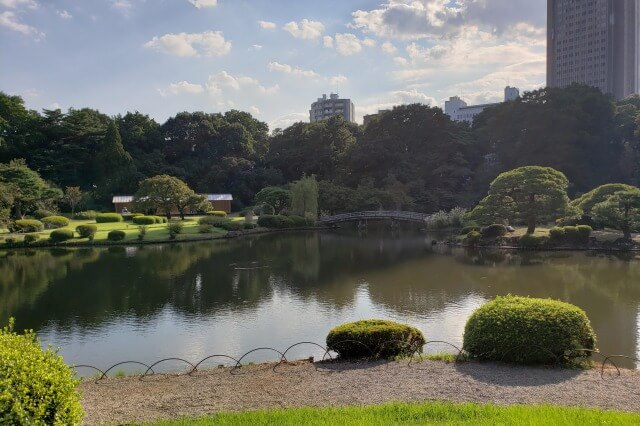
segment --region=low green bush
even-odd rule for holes
[[[50,240],[55,243],[64,242],[70,240],[74,238],[74,233],[72,230],[66,229],[56,229],[51,232],[49,236]]]
[[[137,217],[133,217],[132,222],[137,225],[152,225],[158,223],[157,220],[158,218],[154,216],[135,216]]]
[[[518,241],[518,245],[523,248],[530,249],[540,248],[546,246],[549,241],[549,237],[545,236],[538,236],[531,234],[526,234],[520,237]]]
[[[460,235],[467,235],[471,232],[473,231],[480,232],[481,228],[478,226],[469,226],[462,228],[462,230],[460,231]]]
[[[169,232],[171,238],[174,239],[176,235],[181,234],[184,226],[182,222],[170,222],[172,223],[168,223],[167,228]]]
[[[115,223],[122,222],[124,221],[123,216],[117,213],[100,213],[102,214],[97,214],[95,219],[97,224],[98,223]]]
[[[96,225],[88,224],[86,225],[80,225],[76,227],[76,231],[78,234],[80,238],[88,238],[89,240],[93,240],[97,232],[98,228]]]
[[[109,241],[118,242],[124,240],[126,237],[126,232],[121,230],[113,230],[108,233],[107,237]]]
[[[41,221],[29,219],[20,219],[22,220],[17,220],[9,224],[8,228],[11,233],[29,233],[40,232],[44,230],[44,225]]]
[[[209,224],[200,224],[198,230],[199,228],[199,233],[203,234],[207,234],[215,232],[214,231],[214,226]]]
[[[201,218],[198,222],[199,225],[208,225],[229,231],[239,231],[243,229],[243,223],[224,218],[213,216],[206,216]]]
[[[482,237],[486,239],[494,239],[499,238],[504,236],[508,233],[507,226],[500,224],[493,224],[486,227],[481,230]]]
[[[139,233],[138,234],[138,239],[139,241],[143,241],[146,236],[147,232],[148,229],[146,225],[142,225],[138,226],[138,228]]]
[[[85,211],[79,212],[74,214],[73,218],[76,220],[95,220],[98,214],[97,212],[93,210],[88,210],[90,211]]]
[[[43,351],[37,338],[31,330],[21,335],[16,334],[13,330],[13,320],[9,326],[0,330],[0,423],[8,425],[81,425],[84,414],[77,388],[79,380],[75,379],[74,374],[57,353],[50,349]]]
[[[565,234],[565,228],[561,227],[554,227],[550,229],[549,234],[550,239],[554,242],[561,242],[564,240]]]
[[[341,358],[359,358],[363,357],[390,358],[403,355],[410,355],[416,352],[421,352],[426,341],[421,331],[413,327],[407,325],[385,320],[365,320],[340,325],[330,331],[326,339],[327,349],[337,352]]]
[[[588,358],[591,353],[579,349],[595,350],[596,338],[585,312],[576,306],[559,301],[512,296],[499,297],[477,309],[470,317],[465,327],[463,348],[472,358],[523,364],[565,364]]]
[[[32,244],[36,242],[40,239],[40,236],[37,234],[27,234],[26,236],[25,234],[24,240],[23,240],[25,244]]]
[[[42,209],[38,209],[33,213],[33,217],[36,219],[41,220],[47,217],[56,216],[56,212],[50,210]]]
[[[577,232],[578,242],[582,244],[586,244],[588,243],[590,238],[593,231],[593,227],[586,225],[578,225],[577,228]]]
[[[50,217],[45,217],[40,220],[45,226],[45,228],[50,229],[56,229],[63,228],[69,226],[70,222],[66,217],[60,216],[48,216]]]
[[[227,217],[227,213],[223,211],[209,211],[205,213],[207,214],[205,215],[210,216],[220,217],[224,218]]]
[[[242,224],[242,225],[245,230],[249,230],[256,229],[258,225],[253,223],[246,222]]]
[[[162,216],[149,216],[152,217],[155,219],[155,223],[158,224],[165,224],[169,222],[169,221],[166,217]]]
[[[295,227],[304,227],[308,226],[307,221],[304,217],[293,215],[292,215],[288,217],[293,223],[294,228]]]
[[[481,241],[482,237],[481,233],[477,231],[470,231],[470,232],[466,234],[465,241],[466,244],[472,247],[474,247],[478,245]]]
[[[556,220],[556,225],[559,227],[575,226],[579,223],[580,219],[581,218],[575,217],[564,217],[566,218],[561,218]]]
[[[590,226],[584,225],[575,226],[555,227],[550,230],[549,235],[552,242],[556,243],[560,243],[584,245],[588,244],[593,229]]]
[[[281,215],[264,215],[259,217],[258,221],[258,225],[262,227],[273,229],[277,229],[294,228],[294,221],[290,217]]]

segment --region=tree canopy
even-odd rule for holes
[[[159,175],[142,181],[139,189],[135,197],[135,203],[144,211],[152,210],[153,211],[159,210],[170,219],[173,211],[177,209],[184,220],[185,211],[189,208],[198,208],[202,207],[206,200],[202,196],[198,196],[185,182],[175,177],[167,175]]]
[[[640,189],[634,188],[630,190],[616,192],[607,199],[595,205],[592,210],[594,219],[600,224],[609,227],[622,231],[626,240],[632,240],[631,232],[640,230]]]
[[[62,197],[62,191],[52,187],[43,180],[37,172],[29,168],[24,160],[20,159],[11,161],[7,164],[0,164],[0,184],[2,184],[5,193],[9,192],[12,203],[11,207],[14,217],[21,218],[26,214],[33,212],[38,208],[45,208]],[[9,198],[5,194],[5,205]]]

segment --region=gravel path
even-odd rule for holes
[[[87,424],[116,424],[182,417],[191,417],[225,411],[311,406],[336,406],[383,403],[397,401],[429,401],[478,402],[502,404],[549,404],[608,408],[627,411],[640,411],[640,371],[622,370],[619,378],[613,370],[607,370],[603,379],[599,369],[587,371],[516,367],[486,363],[451,364],[440,362],[427,362],[409,365],[405,362],[353,364],[343,363],[314,364],[302,362],[291,365],[260,365],[243,367],[238,370],[224,368],[195,373],[191,376],[160,375],[141,378],[108,379],[98,383],[86,382],[81,385]]]

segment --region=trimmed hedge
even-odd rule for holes
[[[407,325],[385,320],[365,320],[340,325],[331,330],[326,339],[327,348],[338,353],[341,358],[360,358],[364,357],[385,358],[390,358],[403,355],[410,355],[416,352],[421,352],[426,341],[421,331],[413,327]]]
[[[478,226],[469,226],[462,228],[462,230],[460,231],[460,235],[467,235],[471,232],[473,231],[480,232],[481,228]]]
[[[294,228],[294,222],[291,217],[280,215],[261,215],[258,220],[258,225],[262,227],[274,229],[279,229]]]
[[[199,219],[198,223],[200,226],[204,226],[208,225],[214,227],[223,229],[229,231],[239,231],[243,229],[243,222],[239,222],[224,218],[213,216],[206,216]]]
[[[520,364],[540,364],[547,365],[559,363],[566,364],[588,358],[591,354],[578,349],[595,350],[596,337],[585,312],[576,306],[555,300],[511,296],[499,297],[477,309],[471,316],[465,327],[463,348],[473,358],[484,360],[501,361]]]
[[[124,220],[121,214],[115,213],[103,213],[101,214],[97,214],[95,219],[97,224],[98,223],[114,223],[123,222]]]
[[[254,223],[253,223],[246,222],[242,225],[245,230],[251,230],[256,229],[258,225]]]
[[[63,228],[69,226],[70,222],[66,217],[60,216],[49,216],[41,219],[41,221],[47,229],[56,229]]]
[[[523,248],[532,249],[543,247],[547,245],[549,241],[549,237],[545,236],[538,236],[530,234],[526,234],[520,237],[518,241],[518,245]]]
[[[132,218],[132,222],[137,225],[152,225],[158,223],[157,221],[157,217],[151,216],[137,216]]]
[[[58,215],[56,213],[56,212],[48,210],[42,209],[38,209],[33,213],[33,217],[36,219],[41,220],[44,218],[54,216]]]
[[[56,229],[51,232],[49,236],[50,240],[55,243],[68,241],[74,238],[74,233],[72,230],[66,229]]]
[[[552,242],[557,243],[563,243],[584,245],[588,244],[593,229],[589,226],[585,225],[576,226],[554,227],[549,231],[549,235]]]
[[[486,227],[481,230],[482,237],[486,239],[496,239],[504,236],[508,233],[507,226],[500,224],[494,224]]]
[[[20,336],[14,332],[12,320],[8,327],[0,330],[0,423],[10,425],[81,425],[84,414],[77,389],[79,382],[60,356],[50,349],[43,351],[37,338],[31,330]]]
[[[108,233],[107,237],[109,241],[118,242],[124,240],[126,237],[126,232],[121,230],[113,230]]]
[[[9,225],[8,228],[11,233],[29,233],[40,232],[44,230],[44,225],[41,221],[29,219],[23,219],[21,220],[17,220]]]
[[[76,220],[95,220],[98,214],[97,212],[93,210],[88,210],[90,211],[85,211],[79,212],[74,214],[73,218]]]
[[[37,234],[27,234],[26,236],[25,234],[24,240],[23,240],[25,244],[32,244],[36,242],[40,239],[40,236]]]
[[[86,225],[80,225],[76,227],[76,231],[79,235],[80,238],[88,238],[89,240],[93,240],[98,229],[96,225],[93,225],[90,224]]]
[[[227,213],[223,211],[209,211],[205,213],[208,216],[222,217],[223,218],[227,217]]]
[[[472,247],[474,247],[480,243],[482,238],[482,234],[480,232],[476,231],[470,231],[470,232],[466,234],[465,241],[466,244]]]

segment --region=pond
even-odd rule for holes
[[[150,246],[0,252],[0,324],[6,324],[9,317],[16,317],[18,328],[36,329],[44,345],[57,346],[68,364],[90,364],[104,369],[118,362],[134,360],[149,364],[166,357],[177,357],[196,362],[215,353],[237,357],[254,348],[270,347],[282,351],[294,343],[308,341],[322,344],[330,328],[346,321],[371,318],[383,318],[409,323],[421,329],[429,340],[442,340],[461,346],[465,321],[476,307],[497,295],[515,294],[559,299],[578,305],[587,312],[597,333],[599,349],[608,354],[639,355],[640,320],[640,261],[635,254],[616,255],[581,252],[534,253],[475,251],[431,245],[432,237],[409,230],[370,231],[365,234],[342,232],[275,234],[221,241]],[[298,346],[286,355],[290,359],[322,356],[322,350],[309,346]],[[242,362],[279,359],[275,352],[257,351]],[[160,370],[183,369],[179,362],[162,364]],[[449,351],[445,345],[426,347],[431,352]],[[217,358],[208,365],[214,366],[225,361]]]

